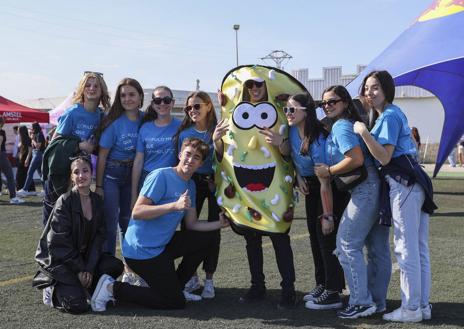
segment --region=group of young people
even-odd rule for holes
[[[109,300],[127,301],[154,308],[172,309],[185,307],[185,302],[215,297],[213,278],[218,263],[221,228],[229,226],[227,218],[221,213],[214,196],[213,153],[220,158],[224,151],[223,137],[228,131],[227,120],[218,121],[210,95],[197,90],[188,96],[184,108],[186,117],[181,121],[170,115],[175,101],[172,91],[166,86],[155,87],[149,107],[141,112],[144,91],[135,79],[126,78],[119,83],[111,107],[105,82],[100,74],[85,73],[74,98],[75,104],[61,117],[54,137],[44,156],[50,170],[45,185],[44,210],[44,229],[36,255],[40,267],[33,284],[43,290],[44,303],[72,313],[79,313],[91,308],[95,311],[104,311]],[[435,209],[430,181],[415,160],[416,151],[406,117],[398,107],[392,104],[395,92],[393,79],[387,71],[374,71],[364,79],[360,92],[361,99],[373,118],[367,126],[361,119],[347,90],[342,86],[331,86],[323,92],[321,106],[333,124],[331,129],[317,119],[315,102],[309,93],[290,95],[283,110],[290,128],[288,138],[265,128],[261,132],[267,142],[292,159],[295,167],[297,187],[305,197],[306,213],[317,286],[304,296],[305,306],[310,309],[339,309],[337,316],[352,319],[386,311],[386,299],[391,273],[389,226],[393,226],[395,252],[401,273],[401,307],[382,316],[389,321],[415,322],[431,318],[430,293],[430,264],[428,244],[428,215]],[[288,233],[270,234],[282,280],[282,296],[278,306],[285,309],[296,306],[293,254]],[[262,236],[266,233],[251,231],[244,234],[252,285],[239,302],[248,303],[263,299],[266,291],[263,270]],[[348,173],[361,167],[367,171],[367,178],[348,191],[339,190],[333,182],[333,176]],[[249,79],[243,86],[247,102],[258,103],[267,100],[266,82],[261,79]],[[92,167],[88,155],[98,148],[95,192],[90,190]],[[71,169],[72,188],[69,192],[61,170],[65,158]],[[196,271],[201,262],[206,275],[201,295],[193,293],[201,286]],[[123,262],[114,258],[119,227]],[[339,295],[347,285],[350,292],[349,303],[344,308]],[[197,221],[206,198],[208,202],[208,221]],[[173,260],[179,257],[183,259],[176,269]],[[226,95],[220,94],[220,103],[227,102]],[[123,281],[116,280],[124,272]]]

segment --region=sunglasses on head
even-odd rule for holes
[[[90,74],[94,74],[103,78],[103,73],[99,72],[89,71],[84,71],[84,75]]]
[[[283,107],[283,110],[285,114],[290,114],[288,113],[292,114],[296,112],[296,110],[300,109],[303,110],[308,108],[304,107]]]
[[[167,105],[170,104],[173,100],[173,98],[169,96],[164,96],[166,97],[154,97],[152,98],[152,102],[157,105],[160,105],[162,102]]]
[[[91,163],[91,155],[84,153],[82,153],[72,157],[69,157],[69,160],[72,162],[76,160],[84,160],[90,163]]]
[[[193,109],[197,111],[200,110],[201,106],[205,103],[198,103],[190,106],[186,106],[184,109],[185,112],[187,113],[191,111]]]
[[[334,100],[324,101],[323,101],[319,103],[320,107],[324,108],[328,106],[332,106],[336,104],[341,101],[343,100],[341,99],[335,99],[337,100],[332,99]]]
[[[252,89],[254,84],[255,87],[260,88],[264,85],[264,81],[258,82],[259,81],[249,80],[245,82],[245,87],[248,89]]]

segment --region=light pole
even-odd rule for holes
[[[240,27],[240,25],[236,24],[234,25],[233,26],[234,31],[235,29],[236,35],[236,66],[240,65],[239,64],[238,53],[238,31]]]

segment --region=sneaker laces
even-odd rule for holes
[[[314,300],[315,303],[319,303],[322,302],[329,297],[329,292],[326,290],[324,290],[320,296]]]
[[[324,292],[324,286],[319,284],[320,285],[318,285],[311,290],[308,294],[309,295],[313,295],[311,296],[318,295]]]

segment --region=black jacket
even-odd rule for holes
[[[81,206],[80,197],[77,190],[72,190],[64,194],[58,199],[56,204],[39,241],[35,256],[35,260],[39,263],[40,269],[33,281],[33,286],[43,286],[44,277],[50,278],[50,284],[56,281],[68,284],[74,284],[79,283],[77,274],[82,271],[94,273],[97,263],[102,253],[102,248],[105,238],[105,226],[102,207],[103,202],[100,196],[94,192],[90,192],[92,207],[91,233],[86,254],[82,255],[80,251],[80,247],[85,239],[83,229],[83,221],[87,221],[83,214]]]

